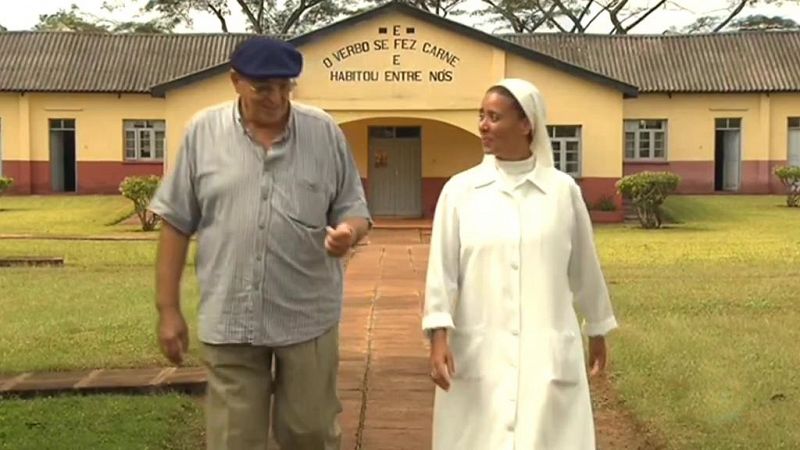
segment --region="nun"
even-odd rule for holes
[[[435,211],[426,281],[422,328],[430,340],[431,379],[435,384],[432,450],[595,450],[595,432],[587,377],[601,374],[607,362],[606,334],[618,326],[594,244],[591,222],[580,189],[571,176],[556,169],[547,130],[545,104],[536,86],[522,79],[504,79],[487,90],[480,106],[479,129],[484,155],[482,163],[452,177],[442,189]],[[588,369],[584,355],[583,336],[588,336]]]

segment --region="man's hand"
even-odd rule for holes
[[[455,375],[455,368],[453,356],[449,348],[446,329],[438,329],[433,332],[431,343],[430,361],[431,369],[431,377],[434,383],[445,391],[449,390],[452,376]]]
[[[331,256],[338,257],[344,256],[350,249],[355,242],[356,236],[355,231],[350,225],[343,221],[335,230],[331,227],[327,227],[327,235],[325,241],[325,248]]]
[[[595,336],[593,337],[589,337],[589,356],[590,376],[594,377],[602,374],[605,368],[607,360],[607,350],[605,338],[602,336]]]
[[[189,343],[188,330],[185,320],[182,314],[179,310],[166,310],[159,313],[158,332],[159,344],[162,352],[167,358],[171,362],[176,365],[180,365],[183,361],[183,356],[188,350]]]

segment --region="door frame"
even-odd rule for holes
[[[419,197],[417,200],[417,211],[409,215],[385,215],[377,214],[377,217],[396,218],[419,218],[423,216],[424,212],[422,163],[423,141],[423,127],[420,125],[366,125],[367,141],[367,188],[368,204],[372,204],[375,196],[374,192],[376,184],[374,176],[375,150],[372,144],[374,139],[403,140],[413,140],[418,142],[418,149],[415,155],[419,169],[417,180],[419,191]],[[418,130],[418,137],[397,137],[397,129],[406,129],[413,128]],[[392,129],[391,136],[379,137],[373,137],[372,132],[373,129]]]
[[[77,119],[73,117],[62,117],[60,118],[48,118],[48,141],[51,183],[51,189],[53,192],[68,193],[78,193],[79,180],[78,177],[78,163],[79,159],[78,150]],[[73,168],[74,189],[69,191],[63,189],[59,191],[52,190],[53,166],[53,159],[52,155],[53,145],[53,131],[62,132],[72,131],[73,135],[74,157]],[[63,121],[72,121],[72,128],[63,127]],[[61,168],[62,172],[66,170],[63,159],[64,155],[62,154]],[[54,121],[62,121],[60,127],[53,127]]]
[[[800,166],[800,117],[789,117],[787,121],[787,153],[786,157],[787,165],[792,165],[792,136],[796,135],[797,148],[793,149],[796,151],[797,165]]]
[[[715,119],[714,136],[714,190],[717,192],[740,192],[742,187],[743,161],[743,138],[742,117],[720,117]],[[738,154],[737,177],[736,187],[733,189],[726,189],[725,184],[726,164],[724,135],[730,132],[737,132],[739,137],[736,152]],[[721,164],[720,173],[719,188],[717,188],[717,171]],[[721,145],[721,150],[719,153],[719,160],[717,149]],[[722,142],[717,141],[722,137]]]

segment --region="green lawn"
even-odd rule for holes
[[[204,447],[202,411],[194,399],[176,395],[159,396],[96,396],[90,397],[68,396],[30,400],[0,400],[0,450],[153,450],[157,449],[182,450],[192,450]]]
[[[613,377],[624,401],[671,449],[704,448],[724,449],[745,448],[800,448],[800,354],[797,350],[800,295],[800,210],[782,207],[783,197],[675,197],[667,202],[668,213],[680,222],[665,230],[647,231],[618,226],[598,227],[597,242],[621,326],[611,339]]]
[[[126,235],[141,237],[151,234],[142,232],[136,224],[118,223],[133,214],[133,203],[120,195],[104,196],[78,196],[61,195],[57,196],[8,196],[0,197],[0,234],[30,234],[56,236],[117,235]]]
[[[154,277],[155,242],[137,242],[21,240],[0,240],[0,255],[64,256],[65,268],[0,268],[2,325],[0,329],[0,372],[14,372],[32,370],[55,370],[106,367],[156,366],[166,364],[158,349],[155,338]],[[184,274],[183,309],[192,332],[196,332],[195,321],[198,294],[193,266],[189,265]],[[190,344],[191,358],[186,362],[197,365],[197,343],[195,339]]]
[[[800,448],[800,354],[797,350],[800,318],[800,209],[787,209],[783,197],[673,197],[667,203],[668,214],[678,221],[666,229],[648,231],[625,225],[597,226],[597,242],[621,327],[610,337],[613,379],[626,406],[672,449]],[[155,343],[153,297],[155,242],[85,242],[38,240],[0,240],[0,255],[65,256],[65,268],[0,269],[0,372],[108,367],[165,365]],[[194,337],[197,292],[193,269],[190,264],[184,282],[184,307]],[[85,398],[75,411],[114,410],[114,401],[102,407]],[[189,364],[197,364],[197,344],[195,339]],[[4,217],[9,211],[0,212],[3,226],[15,223]],[[9,198],[1,198],[0,207],[7,208]],[[86,449],[98,446],[75,444]],[[0,414],[7,410],[3,401]]]

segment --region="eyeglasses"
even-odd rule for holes
[[[255,83],[250,81],[246,81],[251,91],[258,95],[267,95],[275,93],[275,92],[283,94],[290,92],[296,87],[296,82],[293,80],[290,81],[270,82]]]

